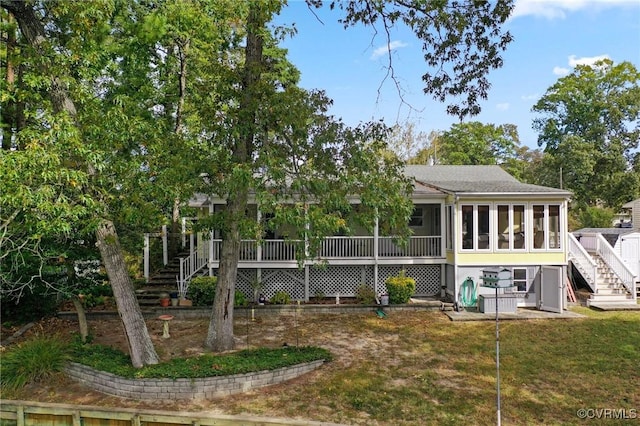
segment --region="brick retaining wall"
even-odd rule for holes
[[[125,398],[151,400],[178,399],[203,399],[230,395],[286,381],[312,371],[323,364],[324,360],[315,361],[269,371],[262,371],[236,375],[190,379],[130,379],[94,369],[78,363],[69,363],[65,371],[71,378],[95,390],[106,394]]]

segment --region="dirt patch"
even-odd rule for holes
[[[271,347],[303,345],[321,346],[331,351],[335,360],[318,371],[310,373],[289,382],[249,393],[235,398],[236,402],[249,398],[254,398],[257,394],[268,395],[279,394],[288,388],[305,389],[306,383],[315,381],[327,374],[343,369],[364,358],[375,359],[383,365],[394,365],[393,355],[386,349],[399,338],[394,332],[385,337],[361,328],[363,320],[375,327],[384,326],[388,319],[380,319],[373,312],[362,314],[309,314],[284,314],[255,318],[235,317],[234,332],[236,339],[236,349],[251,347]],[[121,407],[195,411],[205,410],[216,413],[224,413],[219,407],[225,407],[232,397],[208,401],[137,401],[108,396],[91,390],[61,375],[53,380],[27,387],[19,397],[35,401]],[[162,361],[175,357],[187,357],[196,356],[205,352],[203,345],[207,334],[208,319],[182,320],[174,319],[169,324],[170,339],[163,338],[162,320],[148,319],[146,323],[156,349]],[[128,348],[122,325],[118,318],[89,320],[90,333],[94,343],[108,345],[128,353]],[[77,322],[58,318],[48,318],[37,323],[14,341],[13,345],[37,335],[56,335],[64,339],[71,339],[73,334],[78,332]],[[2,329],[2,340],[16,330]],[[278,416],[278,412],[263,409],[263,415]],[[352,327],[350,319],[357,319]]]

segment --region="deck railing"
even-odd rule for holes
[[[327,237],[321,243],[317,254],[317,258],[328,259],[374,259],[374,236],[351,236],[349,237]],[[262,240],[259,245],[256,240],[242,240],[240,251],[240,262],[278,261],[296,261],[296,251],[300,245],[300,241],[274,240]],[[441,236],[414,236],[409,239],[407,246],[403,248],[394,242],[393,237],[378,237],[378,257],[382,258],[405,257],[441,257]],[[216,261],[220,260],[220,248],[223,241],[214,239],[211,243],[213,256],[211,260]]]
[[[596,252],[615,273],[620,279],[625,288],[627,289],[634,298],[636,297],[635,276],[611,246],[601,234],[597,234],[597,243]]]
[[[302,241],[270,240],[241,240],[239,262],[293,262],[297,260],[296,252],[300,247]],[[349,237],[327,237],[321,243],[317,256],[321,259],[375,259],[375,238],[371,236],[351,236]],[[393,237],[378,237],[378,257],[383,259],[414,257],[419,258],[442,257],[441,236],[414,236],[409,239],[407,247],[402,247],[394,242]],[[184,296],[187,290],[190,279],[207,266],[211,262],[220,261],[222,240],[218,239],[211,239],[205,241],[185,258],[180,259],[180,273],[177,279],[179,292]]]
[[[606,263],[622,282],[624,286],[635,299],[636,291],[635,276],[603,236],[599,233],[586,233],[581,235],[579,243],[587,252],[596,253]],[[570,241],[575,238],[570,234]],[[574,254],[573,249],[570,254]],[[594,264],[596,263],[592,260]]]
[[[596,290],[597,267],[596,263],[587,251],[585,244],[590,247],[592,238],[581,237],[579,242],[573,234],[569,233],[569,255],[576,267],[585,278],[591,289],[594,293]],[[595,237],[594,240],[593,238],[595,246]]]
[[[395,243],[392,237],[379,237],[379,243],[378,256],[383,258],[396,257],[440,257],[442,252],[441,247],[441,236],[414,236],[409,239],[407,246],[403,248],[399,245]]]

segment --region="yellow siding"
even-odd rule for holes
[[[533,265],[557,265],[566,263],[565,252],[541,252],[539,253],[459,253],[457,259],[457,266],[468,265],[508,265],[513,264],[524,265],[528,264]]]

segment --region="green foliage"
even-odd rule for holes
[[[195,378],[221,376],[267,370],[272,370],[293,365],[323,359],[329,362],[332,357],[330,352],[325,349],[314,347],[288,347],[272,349],[268,348],[250,349],[222,355],[208,354],[191,358],[177,358],[155,365],[147,366],[141,369],[132,368],[130,358],[123,353],[110,347],[99,345],[85,345],[75,344],[73,353],[72,360],[99,370],[104,371],[120,376],[130,378]]]
[[[0,311],[2,314],[2,321],[10,320],[22,323],[38,320],[55,314],[59,305],[58,295],[44,285],[37,285],[25,291],[19,299],[11,297],[0,297]]]
[[[187,292],[187,297],[192,301],[194,306],[212,306],[215,296],[217,277],[212,277],[204,276],[202,277],[196,277],[191,280]]]
[[[580,205],[603,205],[616,209],[626,202],[640,196],[640,176],[636,151],[640,143],[638,123],[640,119],[640,73],[633,64],[626,62],[615,64],[608,58],[591,65],[578,65],[571,74],[561,78],[549,88],[532,109],[540,115],[534,120],[533,127],[539,132],[538,143],[548,155],[543,158],[546,169],[537,174],[538,183],[557,186],[561,170],[563,186],[573,192],[575,201]]]
[[[234,297],[234,306],[240,306],[240,307],[248,305],[248,301],[244,293],[239,290],[235,290]]]
[[[519,145],[519,138],[516,126],[509,124],[497,126],[493,124],[483,124],[479,122],[469,122],[467,123],[457,123],[452,125],[450,130],[443,132],[437,139],[437,160],[439,164],[462,165],[487,165],[502,164],[516,156],[516,150]]]
[[[285,291],[278,291],[269,299],[270,303],[274,304],[283,305],[290,304],[291,302],[291,298],[289,294]]]
[[[376,295],[374,289],[369,286],[363,283],[357,289],[356,293],[356,297],[360,303],[367,304],[376,304]]]
[[[8,349],[2,356],[2,362],[0,366],[0,383],[3,388],[14,390],[43,379],[62,371],[69,358],[68,344],[55,337],[37,336],[29,340]]]
[[[611,208],[597,207],[587,207],[581,211],[579,217],[581,228],[587,227],[592,228],[608,228],[612,226],[614,216],[614,212]]]
[[[403,269],[398,276],[386,278],[385,283],[389,297],[389,302],[392,304],[402,304],[407,303],[415,291],[416,286],[415,279],[405,276],[405,272]]]

